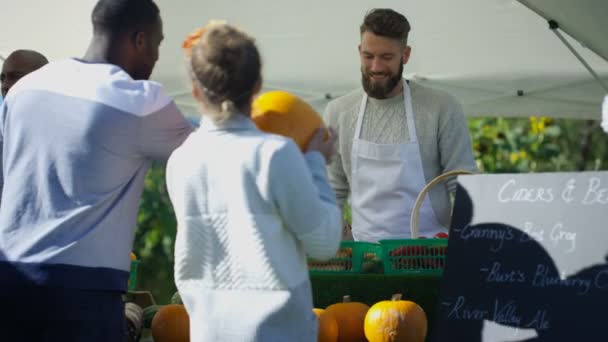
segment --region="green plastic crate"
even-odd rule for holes
[[[382,267],[381,253],[382,249],[380,245],[375,243],[348,241],[342,241],[339,249],[335,257],[331,259],[322,261],[308,258],[308,267],[310,274],[345,273],[379,273]]]
[[[132,260],[131,263],[130,270],[130,274],[128,284],[128,290],[132,290],[136,289],[137,285],[137,276],[138,268],[140,261],[138,260]]]
[[[447,253],[447,247],[448,239],[410,239],[388,240],[381,240],[380,244],[382,248],[382,257],[385,274],[409,274],[432,275],[441,275],[445,266],[445,261]]]

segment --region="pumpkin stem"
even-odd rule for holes
[[[350,295],[346,295],[344,296],[343,297],[343,303],[347,303],[351,302],[351,298]]]
[[[393,301],[398,301],[402,300],[402,294],[398,293],[399,294],[394,294],[391,299]]]

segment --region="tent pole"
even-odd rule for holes
[[[591,67],[563,36],[559,30],[558,32],[559,24],[554,20],[548,20],[549,27],[556,35],[566,46],[592,75],[606,92],[608,92],[608,85],[605,84]]]

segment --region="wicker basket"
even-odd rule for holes
[[[415,202],[410,221],[411,239],[380,240],[380,244],[382,247],[382,258],[384,266],[384,272],[388,274],[403,274],[438,275],[442,273],[445,265],[445,258],[447,254],[447,239],[419,239],[419,212],[426,195],[432,187],[450,177],[461,175],[465,175],[472,174],[472,172],[463,170],[450,171],[438,176],[431,181],[420,191]]]

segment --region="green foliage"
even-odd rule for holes
[[[475,155],[480,171],[486,173],[603,170],[608,170],[608,138],[595,121],[567,120],[532,117],[515,119],[499,118],[480,118],[468,120]],[[173,276],[173,248],[176,230],[176,223],[172,207],[167,194],[165,183],[164,165],[155,165],[148,174],[140,210],[134,250],[142,262],[139,267],[139,288],[151,291],[159,304],[169,303],[175,291]],[[345,220],[350,223],[350,211],[348,207],[345,211]]]
[[[475,157],[480,171],[487,173],[501,173],[575,171],[608,169],[608,146],[606,137],[596,121],[570,120],[558,120],[542,117],[531,117],[524,119],[486,118],[469,120],[469,128],[471,135]]]
[[[176,232],[176,221],[172,206],[167,193],[165,178],[165,165],[154,165],[150,170],[145,181],[145,186],[138,218],[138,227],[135,238],[134,250],[140,261],[138,288],[151,291],[157,303],[168,303],[172,295],[176,290],[173,279],[174,243]]]

